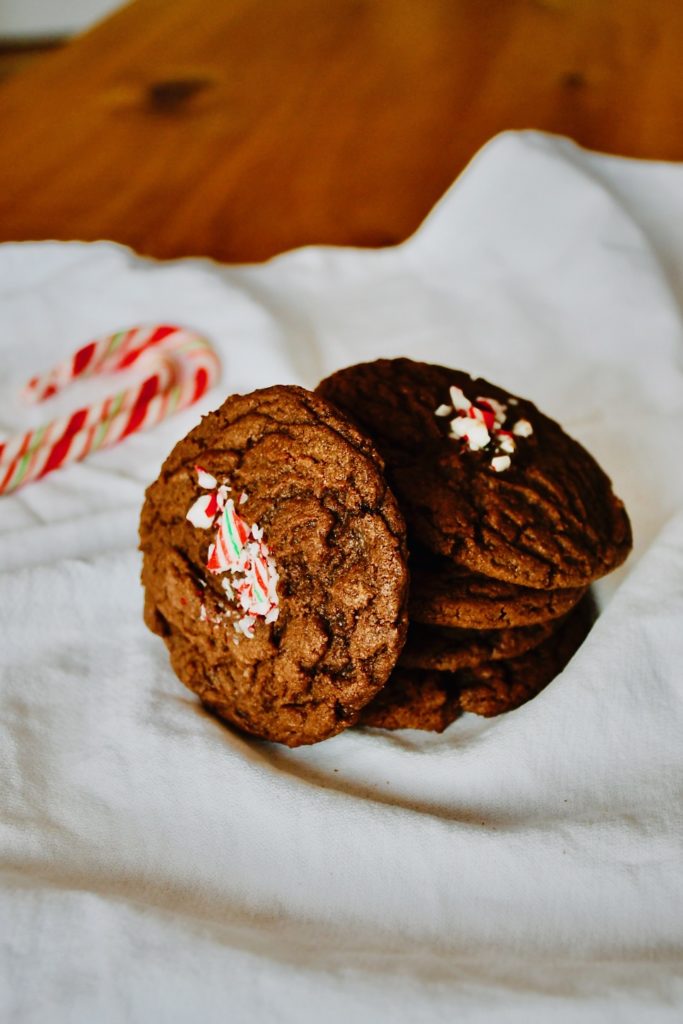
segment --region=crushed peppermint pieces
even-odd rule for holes
[[[199,486],[210,490],[209,494],[202,495],[193,503],[186,516],[193,526],[203,529],[216,528],[214,542],[209,545],[206,569],[215,575],[229,573],[220,583],[227,598],[236,604],[242,614],[233,624],[236,632],[250,638],[254,637],[254,627],[259,617],[272,624],[279,616],[277,585],[279,578],[273,557],[263,539],[263,529],[255,523],[249,526],[236,509],[234,500],[229,495],[231,488],[224,484],[219,487],[216,478],[196,465]],[[200,610],[200,620],[207,621],[206,607],[202,604]],[[239,498],[239,505],[243,505],[249,498],[243,491]]]
[[[449,389],[450,405],[441,403],[435,411],[436,416],[443,417],[455,415],[449,422],[449,437],[466,443],[469,450],[474,451],[489,449],[493,455],[489,463],[495,472],[502,472],[510,468],[511,462],[510,456],[515,452],[517,445],[515,438],[528,438],[533,432],[533,427],[528,420],[520,418],[508,429],[503,429],[508,415],[508,406],[491,397],[477,396],[473,403],[468,399],[460,388],[452,385]],[[518,400],[511,396],[508,401],[508,405],[518,405]]]

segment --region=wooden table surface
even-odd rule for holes
[[[670,0],[384,0],[137,0],[90,32],[10,79],[0,89],[0,240],[112,238],[160,258],[202,253],[226,261],[255,261],[306,242],[379,246],[407,237],[480,146],[502,129],[535,127],[569,135],[585,146],[630,156],[683,159],[683,78],[680,49],[683,32],[683,4]]]

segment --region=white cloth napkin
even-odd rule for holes
[[[586,153],[565,140],[522,132],[500,136],[485,148],[407,243],[380,251],[305,247],[259,266],[225,268],[197,260],[158,265],[113,244],[25,244],[0,246],[1,429],[7,434],[45,416],[44,409],[23,411],[15,394],[25,379],[94,337],[134,323],[176,321],[207,332],[223,354],[223,381],[203,402],[152,430],[0,500],[0,752],[2,758],[0,1019],[15,1022],[126,1022],[569,1021],[680,1021],[683,1007],[683,685],[683,167],[633,162]],[[567,669],[533,703],[490,722],[467,716],[440,735],[353,730],[318,746],[291,750],[239,737],[206,714],[172,674],[163,644],[142,626],[135,523],[144,489],[173,443],[227,393],[288,381],[312,387],[326,372],[356,361],[398,354],[462,367],[536,401],[596,455],[632,514],[636,547],[627,565],[599,587],[603,615]],[[64,410],[91,391],[64,395]]]

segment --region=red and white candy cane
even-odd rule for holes
[[[206,337],[182,327],[164,326],[138,326],[91,342],[80,349],[69,359],[43,375],[31,378],[23,394],[29,402],[41,402],[53,396],[74,380],[96,374],[117,372],[131,367],[140,359],[154,363],[154,371],[140,383],[124,389],[110,397],[0,443],[0,494],[8,493],[31,481],[37,480],[70,462],[80,460],[98,449],[115,444],[134,432],[147,428],[197,401],[218,379],[221,363]]]

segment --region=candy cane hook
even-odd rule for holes
[[[0,443],[0,494],[8,493],[71,462],[81,460],[93,451],[116,444],[132,433],[148,428],[195,402],[218,380],[221,363],[206,337],[182,327],[162,325],[149,327],[138,326],[91,342],[80,349],[69,359],[42,375],[31,379],[24,390],[25,400],[35,403],[49,399],[74,380],[95,374],[116,373],[132,366],[142,357],[155,370],[139,384],[121,390],[112,396]]]

